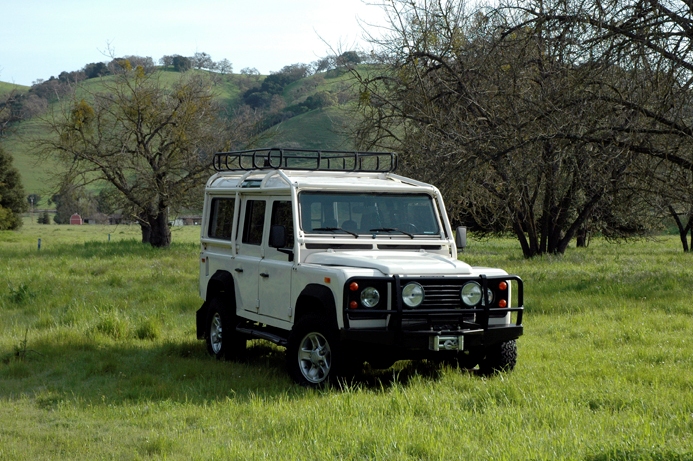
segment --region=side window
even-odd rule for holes
[[[246,204],[244,224],[242,240],[243,243],[254,245],[260,245],[262,242],[262,237],[264,224],[265,210],[265,200],[248,200]]]
[[[235,198],[213,198],[211,205],[211,214],[209,224],[208,237],[227,240],[231,239],[233,221]]]
[[[294,238],[293,223],[291,203],[290,201],[274,201],[272,208],[271,225],[280,225],[286,227],[287,237],[287,241],[286,248],[293,248],[294,242]]]

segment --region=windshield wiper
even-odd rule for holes
[[[337,231],[341,231],[349,234],[355,236],[353,237],[357,238],[360,236],[356,233],[339,227],[323,227],[319,228],[314,228],[313,231],[328,231],[332,232]]]
[[[376,228],[372,229],[369,229],[370,232],[389,232],[387,233],[394,232],[398,232],[403,234],[406,235],[412,239],[414,239],[414,235],[408,232],[395,228]]]

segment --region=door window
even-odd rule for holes
[[[293,222],[291,202],[289,201],[275,201],[272,206],[271,226],[277,225],[284,226],[286,230],[287,242],[285,248],[293,248],[294,242]]]
[[[265,200],[248,200],[246,204],[244,226],[242,240],[243,244],[260,245],[262,241],[265,213]]]

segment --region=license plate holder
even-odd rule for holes
[[[458,336],[446,335],[442,336],[438,335],[433,335],[429,337],[429,349],[435,351],[464,351],[464,336]]]

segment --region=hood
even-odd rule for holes
[[[323,252],[310,254],[306,259],[306,263],[324,265],[375,269],[386,275],[464,275],[471,274],[471,267],[466,263],[448,258],[438,254],[419,252],[406,253],[378,251],[358,252]]]

